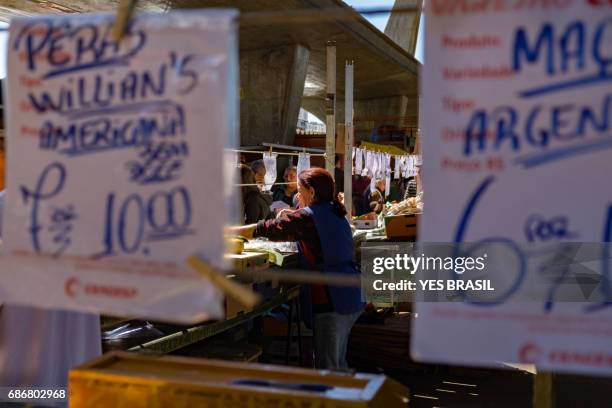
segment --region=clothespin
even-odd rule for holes
[[[188,265],[202,276],[208,279],[213,284],[227,295],[235,300],[245,307],[252,308],[260,302],[260,296],[247,288],[230,280],[222,273],[215,270],[199,257],[194,255],[189,257],[187,260]]]
[[[273,149],[271,145],[269,148],[269,155],[271,158],[273,151]]]
[[[135,8],[137,0],[121,0],[118,10],[114,26],[113,25],[112,36],[113,40],[117,41],[117,42],[121,40],[126,30],[128,23]]]

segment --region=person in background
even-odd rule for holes
[[[284,202],[291,207],[294,207],[294,197],[297,192],[297,171],[296,167],[292,166],[287,166],[284,171],[283,178],[284,182],[289,184],[282,185],[278,187],[275,191],[273,195],[273,201],[280,201]]]
[[[351,228],[345,217],[346,211],[344,207],[334,196],[334,182],[330,173],[321,168],[312,168],[301,172],[298,176],[298,191],[301,210],[282,210],[275,220],[261,221],[255,224],[233,228],[234,232],[247,238],[265,237],[273,241],[298,241],[300,268],[324,273],[343,274],[354,277],[359,276],[359,271],[354,259],[354,249]],[[313,313],[306,313],[305,320],[311,315],[314,329],[315,366],[319,369],[337,369],[347,368],[346,353],[349,336],[353,325],[363,310],[360,287],[339,287],[324,285],[310,285],[310,294]]]
[[[401,175],[398,184],[398,201],[404,200],[406,195],[406,192],[408,188],[408,184],[409,178],[405,178]]]
[[[375,190],[371,191],[368,187],[363,194],[363,205],[364,213],[370,212],[374,212],[378,214],[383,211],[385,200],[385,184],[386,184],[384,179],[377,179],[375,183]]]
[[[362,215],[369,212],[369,207],[364,209],[364,192],[369,189],[370,183],[370,178],[365,176],[357,175],[353,175],[352,180],[352,200],[354,209],[352,215]]]
[[[422,165],[418,164],[416,165],[417,173],[416,177],[413,177],[409,178],[406,190],[404,197],[404,201],[405,200],[412,197],[416,197],[417,195],[420,190],[420,180],[421,166]]]
[[[342,156],[336,153],[335,158],[335,162],[334,177],[336,189],[335,190],[335,194],[342,193],[344,192],[344,176],[343,165],[344,165]]]
[[[398,179],[395,179],[391,181],[389,194],[387,196],[387,200],[390,202],[398,202],[402,200],[403,200],[404,192],[402,188],[402,180]]]
[[[101,355],[101,336],[99,315],[79,312],[41,309],[29,306],[5,304],[0,297],[0,384],[4,387],[44,387],[45,389],[67,387],[69,370],[74,367]],[[4,212],[6,208],[5,204],[6,192],[0,188],[0,244],[2,239],[2,228],[10,221]],[[0,180],[4,180],[4,164],[0,168]],[[54,406],[68,406],[60,402],[50,404]],[[0,153],[3,153],[1,145]]]
[[[415,177],[409,177],[408,179],[407,186],[403,199],[405,200],[412,197],[416,197],[417,193],[417,185]]]
[[[255,179],[255,175],[249,166],[239,165],[241,184],[247,184],[241,188],[244,219],[244,223],[248,224],[271,218],[273,215],[270,209],[270,205],[272,204],[272,199],[270,195],[262,193],[256,184]]]
[[[255,182],[259,187],[261,191],[265,183],[266,170],[265,165],[262,159],[260,159],[252,162],[250,167],[254,174],[254,178]]]

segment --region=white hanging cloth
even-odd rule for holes
[[[378,163],[377,160],[377,153],[373,152],[367,152],[368,156],[368,175],[370,178],[370,192],[374,192],[375,190],[375,186],[377,170]]]
[[[385,196],[388,196],[390,191],[391,175],[391,170],[390,166],[391,156],[390,154],[385,154],[384,157],[385,165],[384,167],[386,184],[385,185]]]
[[[374,156],[373,152],[368,151],[364,151],[365,159],[365,164],[361,174],[363,176],[367,176],[372,177],[372,171],[374,167]]]
[[[361,172],[362,162],[361,153],[360,149],[353,147],[352,150],[352,161],[353,165],[352,172],[353,175],[362,173]]]
[[[353,174],[360,175],[362,174],[363,164],[363,150],[358,148],[354,148],[353,150],[354,154],[354,162],[355,162]]]
[[[298,176],[302,171],[309,169],[311,167],[310,162],[310,154],[306,153],[299,153],[298,160],[297,168],[297,172]]]
[[[382,160],[381,159],[382,155],[377,152],[373,155],[375,156],[374,172],[373,170],[374,177],[372,178],[379,179],[381,178],[381,176]]]
[[[404,170],[406,163],[406,156],[404,155],[402,156],[398,156],[398,163],[399,161],[398,168],[398,172],[401,177],[404,177]]]
[[[411,176],[416,176],[418,171],[417,172],[417,167],[416,167],[419,161],[418,156],[412,156],[411,169]]]
[[[404,178],[408,178],[409,177],[411,172],[410,170],[412,166],[412,157],[410,156],[405,156],[405,164],[402,173]]]
[[[266,174],[264,180],[264,184],[263,191],[270,191],[277,177],[277,159],[278,153],[263,152],[263,157],[264,165],[266,169]]]
[[[400,162],[401,156],[394,156],[394,165],[393,178],[395,179],[399,179],[400,177]]]

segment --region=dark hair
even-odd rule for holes
[[[295,166],[291,165],[287,167],[286,167],[283,174],[283,178],[285,178],[290,171],[296,172],[297,174],[297,168]]]
[[[335,183],[330,173],[326,169],[314,167],[300,172],[299,177],[299,181],[304,187],[313,188],[315,197],[314,204],[327,203],[332,203],[334,212],[337,215],[341,217],[347,214],[346,210],[343,204],[338,201],[335,192]]]
[[[261,159],[257,160],[256,160],[251,163],[251,170],[255,173],[257,173],[261,168],[265,168],[265,165],[263,160]]]
[[[240,176],[241,184],[253,184],[250,186],[242,186],[241,191],[242,195],[242,199],[245,200],[248,194],[254,191],[258,191],[257,186],[254,186],[255,182],[254,173],[250,167],[246,165],[239,165],[238,168],[240,172]]]

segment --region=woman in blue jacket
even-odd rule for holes
[[[264,221],[238,228],[234,231],[248,238],[255,237],[265,237],[273,241],[297,241],[300,255],[301,268],[327,273],[353,275],[360,274],[354,259],[354,250],[351,229],[345,217],[346,211],[344,207],[334,196],[334,182],[329,172],[321,168],[311,168],[300,173],[298,177],[298,192],[302,209],[291,211],[283,210],[276,219]],[[324,285],[311,285],[311,292],[314,332],[315,364],[317,368],[324,369],[347,368],[346,355],[347,344],[351,329],[363,309],[360,287],[339,287]]]

